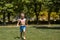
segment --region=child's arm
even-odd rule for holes
[[[26,26],[28,26],[28,20],[26,20]]]
[[[18,20],[17,25],[18,26],[19,26],[20,20]]]

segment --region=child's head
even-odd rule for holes
[[[24,13],[21,13],[21,18],[24,18],[25,17]]]

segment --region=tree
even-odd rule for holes
[[[49,0],[50,1],[45,0],[44,3],[44,4],[48,10],[48,24],[50,24],[50,14],[52,11],[54,7],[54,3],[53,2],[55,1]]]
[[[34,11],[36,16],[36,20],[37,22],[36,23],[38,24],[38,19],[39,21],[38,17],[41,10],[42,5],[41,1],[33,0],[31,0],[34,6]]]
[[[7,4],[5,4],[6,9],[7,7],[6,11],[8,15],[8,22],[10,22],[10,15],[13,11],[13,4],[9,3]]]
[[[0,12],[2,13],[3,16],[3,24],[5,25],[6,23],[5,23],[5,12],[7,12],[5,11],[5,7],[3,7],[4,4],[5,2],[0,2],[0,4],[2,4],[0,5],[1,7],[0,7]],[[2,5],[2,6],[1,5]]]

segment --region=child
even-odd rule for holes
[[[26,34],[25,35],[26,31],[26,27],[27,23],[24,13],[21,13],[20,17],[21,16],[20,20],[19,18],[18,21],[17,25],[18,27],[20,23],[20,35],[21,39],[24,38],[22,39],[26,40],[25,36]],[[23,33],[23,38],[22,36]]]

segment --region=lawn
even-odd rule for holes
[[[33,27],[28,27],[26,33],[27,40],[60,40],[60,29],[42,29],[44,28],[40,29],[42,28],[38,29]],[[19,27],[9,27],[11,28],[5,27],[0,27],[0,40],[20,40],[19,37],[20,37],[19,34]]]

